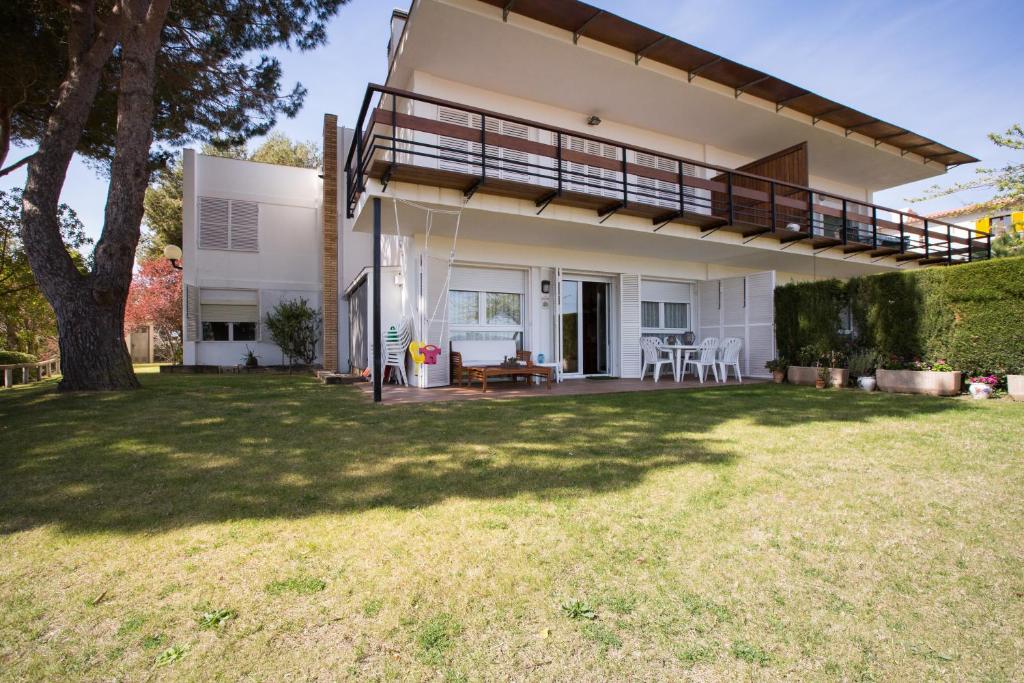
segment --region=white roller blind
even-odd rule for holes
[[[641,287],[641,297],[643,301],[679,303],[690,303],[692,298],[690,283],[685,283],[651,280],[644,277]]]
[[[210,322],[254,323],[258,322],[258,306],[254,305],[226,304],[203,304],[201,308],[201,316],[203,321]]]
[[[525,270],[483,268],[456,266],[452,271],[450,290],[498,292],[524,294],[525,290]]]

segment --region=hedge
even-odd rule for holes
[[[830,280],[781,286],[775,291],[775,315],[777,346],[780,357],[796,361],[801,348],[813,344],[833,348],[873,348],[886,355],[902,359],[943,360],[969,374],[992,373],[999,375],[1024,373],[1024,256],[946,267],[859,277],[845,282]],[[852,315],[855,333],[851,340],[839,336],[839,315],[848,306]]]
[[[0,365],[10,365],[17,364],[34,363],[38,362],[38,358],[30,354],[14,351],[10,351],[0,350]]]

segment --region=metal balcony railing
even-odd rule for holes
[[[368,177],[384,184],[396,181],[459,189],[469,198],[477,191],[535,201],[539,214],[553,202],[595,210],[603,221],[615,213],[649,218],[655,231],[672,222],[697,226],[704,233],[720,230],[738,232],[747,238],[770,237],[784,243],[807,241],[817,249],[840,248],[847,254],[862,252],[874,258],[935,264],[964,262],[991,257],[991,237],[987,233],[791,183],[708,164],[462,104],[387,87],[369,85],[360,111],[356,136],[346,160],[347,215],[352,218]]]

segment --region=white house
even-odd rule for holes
[[[988,237],[971,228],[875,206],[871,198],[879,190],[934,176],[977,159],[925,137],[576,0],[414,0],[409,11],[392,15],[388,80],[368,87],[358,120],[346,129],[326,115],[322,180],[315,173],[198,156],[186,157],[186,363],[234,363],[254,334],[261,354],[274,356],[256,323],[271,301],[300,294],[324,303],[324,366],[329,369],[373,366],[373,274],[380,276],[380,321],[384,331],[407,320],[417,340],[442,347],[441,363],[408,367],[411,383],[428,388],[450,382],[445,354],[454,339],[505,339],[559,364],[567,376],[640,376],[639,340],[644,335],[738,336],[743,340],[742,365],[748,375],[764,374],[764,362],[774,356],[773,288],[782,283],[959,262],[988,256]],[[381,234],[379,260],[374,258],[374,232]]]

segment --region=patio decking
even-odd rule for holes
[[[563,396],[619,393],[643,391],[663,391],[705,389],[741,384],[733,379],[721,384],[709,379],[703,384],[694,379],[677,382],[666,376],[656,383],[649,378],[642,381],[638,379],[567,379],[560,383],[553,383],[549,391],[545,385],[505,382],[488,382],[488,392],[482,392],[479,385],[438,387],[426,389],[388,384],[383,385],[382,395],[384,404],[408,404],[468,400]],[[363,383],[356,385],[368,400],[372,400],[372,383]],[[761,378],[744,378],[742,385],[757,384],[769,381]]]

